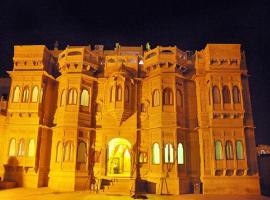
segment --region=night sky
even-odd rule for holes
[[[4,71],[12,69],[13,46],[21,44],[44,44],[51,49],[55,41],[59,42],[60,48],[64,48],[68,45],[87,45],[104,44],[106,49],[114,48],[116,41],[123,45],[144,45],[149,41],[152,47],[158,45],[176,45],[183,50],[199,50],[205,47],[206,43],[242,43],[242,49],[246,51],[252,104],[256,129],[255,130],[257,144],[270,144],[270,63],[269,59],[270,45],[270,0],[259,0],[251,2],[245,1],[217,1],[208,3],[192,1],[158,1],[152,2],[145,0],[145,2],[136,0],[116,1],[107,2],[100,0],[96,2],[91,0],[85,1],[73,1],[72,4],[65,0],[46,1],[28,0],[1,0],[0,5],[0,76],[5,75]]]

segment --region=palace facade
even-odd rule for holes
[[[260,190],[256,156],[253,121],[245,55],[238,44],[207,44],[205,48],[194,53],[182,51],[175,46],[148,48],[144,50],[142,46],[134,47],[116,45],[114,50],[104,50],[102,45],[91,46],[68,46],[63,50],[56,48],[49,50],[45,45],[26,45],[14,47],[13,70],[8,72],[11,82],[6,109],[0,111],[0,176],[3,182],[16,182],[17,186],[32,187],[49,187],[60,191],[91,190],[108,193],[128,193],[141,192],[161,194],[180,194],[198,192],[206,194],[259,194]]]

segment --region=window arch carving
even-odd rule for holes
[[[217,86],[213,86],[212,91],[213,99],[213,103],[216,104],[220,104],[220,92],[218,87]]]
[[[152,98],[152,106],[155,107],[160,105],[160,94],[159,89],[158,91],[157,89],[153,91]]]
[[[223,102],[224,104],[231,103],[231,98],[230,91],[228,87],[229,86],[223,86],[222,93],[223,98]]]
[[[173,93],[171,89],[169,88],[165,88],[163,91],[163,104],[166,105],[173,105]]]

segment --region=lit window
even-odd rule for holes
[[[34,139],[30,139],[28,149],[28,156],[33,157],[35,154],[35,143]]]
[[[34,86],[32,90],[32,95],[31,102],[37,102],[38,100],[38,87],[36,86]]]
[[[11,156],[15,156],[16,154],[16,142],[15,138],[13,138],[10,140],[9,147],[9,151],[8,155]]]
[[[73,159],[73,142],[71,141],[67,141],[65,145],[64,154],[64,161],[72,161]]]
[[[222,144],[220,140],[216,140],[218,141],[215,141],[215,156],[216,160],[222,160],[223,158]]]
[[[152,106],[155,107],[160,105],[160,95],[159,90],[154,90],[152,98]]]
[[[174,153],[172,144],[166,144],[164,150],[164,157],[165,155],[164,160],[164,162],[167,163],[173,163],[174,161],[174,156],[173,158],[174,154],[173,156]]]
[[[214,86],[212,90],[213,99],[213,103],[216,104],[220,104],[220,92],[217,86]]]
[[[180,143],[178,145],[178,156],[177,154],[178,158],[178,164],[184,164],[184,150],[183,145],[184,144]]]
[[[19,102],[20,98],[20,90],[19,86],[16,86],[14,89],[13,98],[13,102]]]
[[[239,90],[237,86],[233,86],[233,91],[232,89],[233,95],[233,102],[237,104],[238,103],[240,103],[240,94]]]
[[[77,156],[77,162],[81,163],[85,163],[86,161],[87,150],[86,149],[86,143],[82,141],[80,141],[78,145]]]
[[[28,102],[29,98],[29,88],[27,87],[25,87],[23,91],[23,97],[22,102]]]
[[[147,163],[147,153],[145,152],[140,152],[139,157],[139,162],[142,163]]]
[[[77,104],[77,90],[73,88],[69,90],[69,93],[68,104],[73,105]]]
[[[171,89],[169,88],[165,88],[163,91],[163,104],[166,105],[173,105],[173,93]]]
[[[122,99],[122,89],[121,85],[119,85],[117,86],[116,95],[116,101],[121,101]]]
[[[160,164],[160,151],[159,144],[158,143],[154,143],[152,149],[152,155],[153,157],[152,158],[153,164]]]
[[[242,141],[238,140],[237,142],[236,140],[236,154],[237,160],[241,160],[244,159],[243,148],[243,146]]]
[[[228,87],[229,86],[223,86],[222,93],[223,98],[223,102],[224,104],[229,103],[231,103],[231,100],[230,91]]]
[[[64,106],[66,103],[66,90],[64,89],[63,91],[62,89],[61,100],[60,106]]]
[[[233,158],[233,147],[232,142],[228,140],[227,142],[226,140],[226,159],[228,160],[232,160]]]
[[[61,162],[62,158],[62,144],[60,141],[57,143],[56,152],[56,162]]]
[[[88,90],[84,89],[83,88],[81,95],[81,103],[79,103],[83,106],[89,106],[89,94]]]
[[[18,156],[24,156],[25,152],[25,143],[24,139],[20,139],[19,144]]]
[[[183,103],[183,99],[182,94],[180,90],[176,90],[176,105],[182,107]]]

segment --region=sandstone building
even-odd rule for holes
[[[248,76],[244,52],[242,52],[239,44],[207,44],[204,49],[193,53],[183,51],[174,46],[165,47],[159,46],[153,49],[144,50],[142,46],[134,47],[116,45],[114,50],[104,50],[102,45],[91,46],[68,46],[63,50],[56,49],[50,50],[43,45],[26,45],[14,47],[13,70],[8,72],[11,79],[11,83],[7,107],[0,115],[0,177],[5,181],[16,181],[18,186],[33,187],[47,186],[54,189],[67,191],[80,190],[94,190],[102,192],[128,192],[141,191],[160,194],[185,194],[200,190],[205,194],[260,194],[253,121],[248,82]]]

